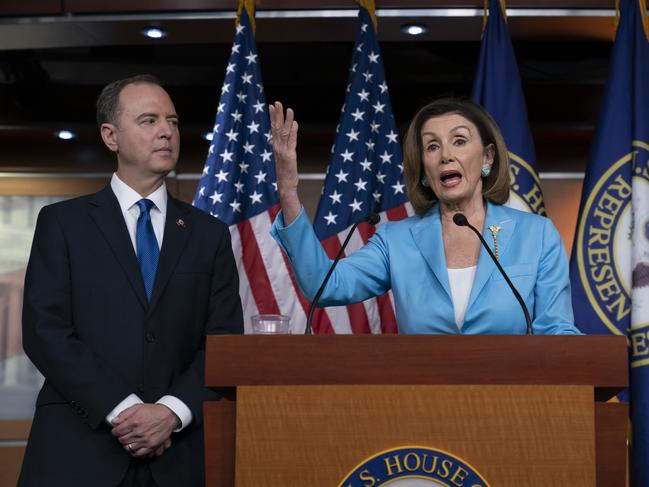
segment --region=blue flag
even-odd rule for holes
[[[488,21],[483,35],[478,68],[472,94],[473,101],[485,107],[496,121],[503,135],[510,156],[511,190],[508,206],[542,215],[546,214],[539,180],[535,163],[534,146],[528,122],[528,117],[515,55],[509,36],[507,26],[499,0],[490,0]]]
[[[649,336],[649,138],[649,46],[645,0],[621,0],[620,15],[602,110],[585,179],[571,262],[571,277],[576,325],[586,333],[625,335],[629,341],[631,417],[633,429],[632,438],[632,486],[649,486]]]

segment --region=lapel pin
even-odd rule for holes
[[[185,227],[186,229],[186,225],[183,219],[177,219],[176,222],[177,226],[178,226],[184,229]]]
[[[499,258],[499,249],[498,245],[497,236],[501,229],[501,227],[499,226],[495,226],[491,225],[488,227],[492,235],[494,243],[494,251],[497,261]]]

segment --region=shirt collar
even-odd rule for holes
[[[110,184],[113,191],[119,203],[122,212],[126,212],[142,198],[141,195],[125,183],[117,176],[117,173],[113,173]],[[162,185],[149,195],[145,197],[152,201],[157,209],[164,215],[166,214],[167,200],[168,199],[165,182],[163,181]]]

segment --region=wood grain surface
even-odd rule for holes
[[[211,336],[207,337],[206,386],[211,387],[233,387],[245,385],[408,384],[505,384],[590,385],[595,387],[597,399],[604,400],[628,386],[627,349],[625,337],[605,336],[583,336],[443,335],[283,335],[273,336],[249,335],[245,336]]]
[[[583,386],[421,386],[295,386],[239,387],[237,402],[236,487],[271,487],[336,486],[363,460],[384,450],[406,445],[421,445],[449,452],[473,466],[494,487],[595,486],[595,433],[592,387]]]

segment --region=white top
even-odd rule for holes
[[[454,310],[455,320],[457,326],[461,331],[463,324],[475,276],[477,270],[477,266],[464,268],[456,269],[447,268]]]
[[[140,211],[137,202],[143,197],[125,183],[114,173],[110,181],[111,188],[117,198],[134,248],[136,252],[136,228]],[[150,213],[151,221],[159,248],[162,247],[168,197],[165,182],[146,198],[151,200],[154,204],[151,208]],[[192,412],[185,403],[175,396],[165,395],[158,399],[155,403],[164,405],[176,414],[182,423],[174,432],[180,431],[190,424],[193,419]],[[140,397],[133,393],[123,400],[107,415],[106,420],[111,426],[113,419],[126,409],[134,405],[143,403]]]

